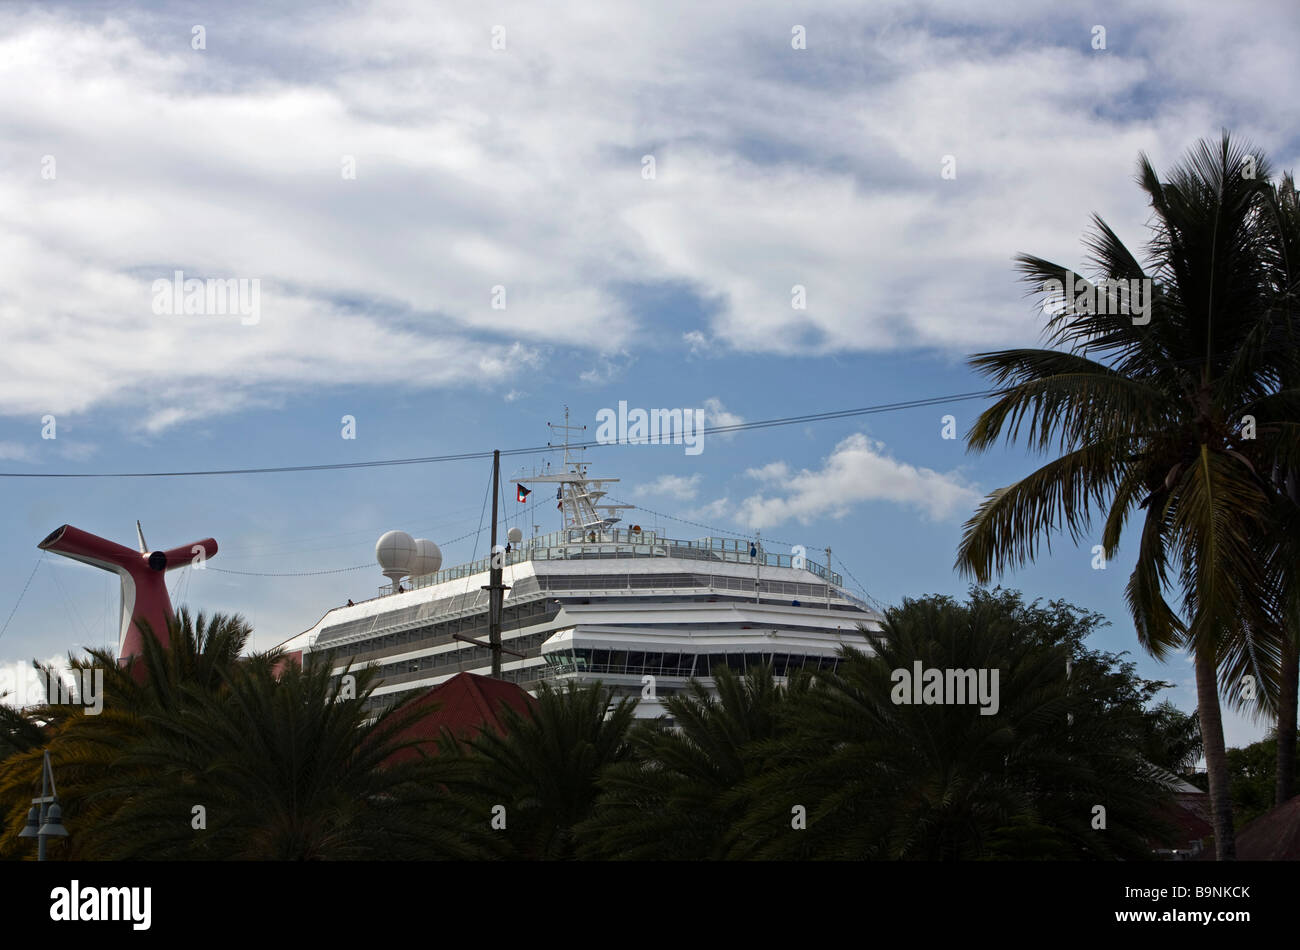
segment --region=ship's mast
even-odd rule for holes
[[[562,515],[562,525],[567,541],[581,541],[599,539],[605,531],[622,519],[615,513],[633,506],[603,502],[605,484],[617,482],[618,478],[591,478],[587,471],[589,463],[579,454],[586,451],[586,446],[571,445],[570,434],[584,432],[588,427],[570,424],[570,409],[565,406],[564,424],[546,423],[552,432],[562,434],[564,440],[558,445],[547,443],[563,450],[563,468],[561,472],[534,476],[515,476],[518,482],[552,483],[557,485],[557,502]]]

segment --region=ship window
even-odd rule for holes
[[[609,664],[610,666],[610,672],[621,672],[625,670],[628,660],[628,655],[627,651],[615,650],[617,651],[611,651]]]
[[[592,658],[592,669],[598,671],[605,671],[609,664],[609,659],[610,651],[597,649],[593,651]]]
[[[627,672],[632,673],[641,671],[644,666],[645,657],[645,653],[641,651],[631,651],[628,653],[627,666]]]
[[[647,652],[645,655],[644,664],[647,670],[652,673],[658,673],[662,664],[663,654],[659,652]]]
[[[737,672],[743,672],[746,664],[746,656],[742,653],[728,653],[726,662],[730,669]]]

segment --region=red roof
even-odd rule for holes
[[[522,714],[536,705],[536,700],[516,684],[462,671],[412,702],[413,707],[435,706],[433,711],[401,734],[401,741],[416,738],[426,740],[419,748],[431,755],[437,755],[436,741],[445,726],[459,739],[470,739],[480,734],[489,725],[501,736],[506,733],[501,712],[504,705]],[[388,761],[401,761],[418,755],[413,747],[397,753]]]
[[[274,667],[271,676],[278,681],[290,664],[300,668],[302,665],[302,650],[285,653]]]
[[[1300,796],[1296,796],[1250,822],[1235,836],[1238,860],[1300,860]]]

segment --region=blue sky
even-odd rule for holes
[[[6,5],[0,15],[0,223],[0,470],[18,472],[140,471],[361,461],[537,445],[568,405],[577,424],[615,406],[705,408],[713,422],[775,418],[984,389],[963,361],[973,351],[1037,342],[1042,322],[1011,268],[1018,251],[1083,266],[1082,238],[1094,211],[1141,249],[1148,212],[1132,179],[1139,151],[1165,169],[1196,140],[1228,127],[1290,170],[1300,157],[1294,78],[1300,15],[1288,3],[1123,5],[910,3],[747,4],[743,12],[669,4],[456,4],[431,15],[422,5],[232,6],[197,15],[182,5]],[[148,480],[7,479],[0,515],[0,625],[18,603],[0,646],[4,665],[116,640],[116,585],[105,574],[37,552],[35,544],[63,522],[129,543],[138,517],[156,548],[214,535],[222,549],[209,571],[171,575],[179,603],[245,614],[264,648],[310,626],[330,605],[374,595],[379,568],[283,579],[252,575],[330,570],[373,563],[373,540],[392,527],[444,543],[478,527],[488,465],[457,463],[350,471]],[[1035,461],[1016,448],[972,456],[940,433],[947,412],[963,434],[982,404],[970,402],[708,438],[696,457],[677,446],[602,447],[589,453],[594,469],[624,479],[613,496],[687,519],[834,552],[877,601],[966,589],[951,567],[962,524],[982,495],[1027,473]],[[1139,654],[1123,599],[1131,546],[1104,571],[1092,570],[1090,546],[1059,540],[1039,563],[1002,579],[1032,597],[1065,598],[1111,619],[1095,646],[1135,650],[1142,673],[1178,683],[1171,698],[1192,709],[1192,667],[1181,657],[1161,665]],[[154,313],[152,283],[173,275],[259,280],[259,316]],[[631,520],[685,537],[704,533],[640,511]],[[1263,727],[1230,717],[1229,743],[1252,741]],[[448,564],[474,555],[474,539],[444,546]],[[532,522],[553,529],[559,515],[543,505]],[[44,415],[56,416],[57,439],[41,439]],[[356,417],[356,439],[341,439],[343,415]],[[806,287],[807,309],[791,307],[792,286]],[[791,48],[793,27],[804,27],[807,48]],[[490,305],[495,286],[506,288],[505,310]],[[1106,49],[1093,49],[1094,26],[1105,26]]]

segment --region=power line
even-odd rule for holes
[[[31,573],[5,623],[0,629],[0,636],[3,636],[23,599],[41,562],[42,558],[38,558]]]
[[[449,462],[491,458],[493,453],[489,450],[434,456],[356,462],[211,470],[136,472],[59,473],[25,472],[0,472],[2,478],[143,478],[242,475],[343,470]],[[698,434],[723,434],[804,423],[826,421],[995,396],[1002,390],[983,390],[865,407],[719,426],[707,426],[697,430]],[[558,446],[548,445],[501,450],[501,456],[517,456],[555,452]],[[642,444],[624,440],[606,442],[594,441],[570,444],[570,450],[593,448],[600,446]]]
[[[205,568],[219,573],[244,576],[275,577],[294,577],[337,574],[376,567],[372,561],[361,565],[337,569],[300,572],[253,572],[216,568]]]
[[[296,577],[337,574],[375,568],[375,562],[368,562],[363,564],[344,568],[324,570],[297,572],[256,572],[242,571],[212,567],[206,567],[205,569],[221,573],[244,576],[273,577]],[[447,547],[482,533],[482,515],[478,529],[447,541],[442,542],[442,546]],[[523,516],[540,506],[541,502],[535,502],[519,514]]]
[[[854,583],[857,587],[883,615],[889,609],[877,600],[869,593],[864,585],[854,576],[846,563],[836,555],[832,554],[832,557],[839,562],[845,573]],[[828,569],[831,567],[828,563]]]
[[[627,504],[632,508],[653,515],[691,526],[705,529],[715,535],[731,537],[746,540],[754,540],[753,535],[740,533],[699,522],[681,518],[667,513],[657,511],[609,496],[610,500],[616,504]],[[764,543],[790,546],[794,547],[794,543],[772,538],[763,538]]]

